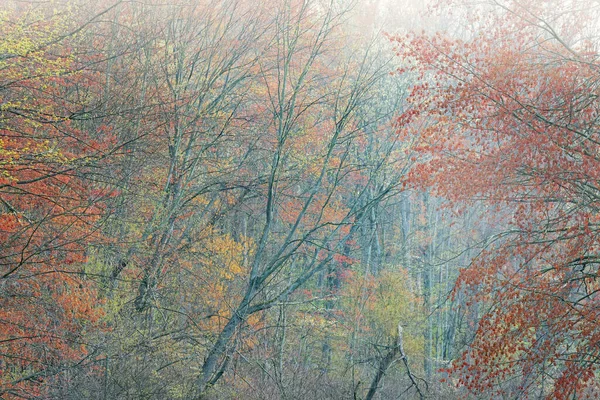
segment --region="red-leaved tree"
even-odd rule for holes
[[[57,374],[85,359],[89,354],[83,339],[85,330],[97,326],[101,314],[93,286],[82,274],[81,265],[85,260],[86,246],[95,234],[102,210],[100,198],[105,194],[87,180],[91,166],[105,155],[106,146],[100,142],[109,136],[84,131],[77,120],[92,100],[89,96],[94,74],[86,71],[84,57],[75,58],[71,55],[80,45],[77,33],[82,29],[72,19],[70,23],[65,10],[50,10],[10,3],[5,14],[0,17],[0,106],[0,398],[36,398],[47,395],[48,385]]]
[[[456,204],[485,202],[494,216],[505,215],[506,229],[461,272],[455,292],[462,291],[469,295],[473,307],[479,307],[481,318],[470,346],[449,369],[457,384],[472,392],[514,397],[580,398],[598,396],[597,369],[600,360],[600,251],[600,201],[599,68],[596,37],[591,32],[600,7],[579,1],[563,2],[550,1],[526,2],[509,0],[490,2],[491,7],[470,16],[475,28],[461,40],[440,35],[393,37],[398,55],[404,58],[407,72],[416,74],[417,80],[410,98],[412,108],[399,118],[401,134],[419,136],[420,165],[412,171],[411,185],[429,187]]]

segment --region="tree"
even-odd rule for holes
[[[104,276],[112,333],[101,340],[106,356],[106,384],[102,389],[106,396],[118,396],[125,391],[141,396],[172,397],[189,397],[190,370],[187,363],[197,363],[205,351],[207,343],[230,316],[229,303],[239,299],[240,283],[253,242],[238,230],[230,215],[239,210],[263,177],[249,176],[248,164],[256,142],[255,131],[248,128],[256,116],[252,87],[256,74],[256,60],[263,52],[265,24],[264,9],[243,1],[232,0],[219,2],[187,2],[127,4],[111,13],[108,26],[98,26],[97,47],[107,54],[101,68],[106,80],[102,88],[103,109],[97,110],[96,121],[113,131],[122,150],[101,171],[118,194],[109,202],[104,234],[111,239],[98,248],[94,264],[95,271]],[[149,363],[139,363],[140,358],[151,359]]]
[[[407,379],[391,385],[391,392],[411,393],[423,399],[423,393],[415,373],[413,356],[422,354],[423,341],[419,334],[423,320],[423,314],[413,290],[413,283],[406,269],[396,268],[389,271],[383,271],[377,276],[373,276],[367,271],[362,275],[353,270],[347,271],[344,277],[344,284],[340,294],[343,298],[343,310],[350,335],[349,351],[352,355],[347,359],[355,365],[348,366],[354,372],[358,364],[364,364],[370,367],[366,371],[357,371],[357,383],[354,383],[354,397],[356,397],[361,381],[370,380],[365,399],[373,399],[378,391],[382,392],[383,380],[393,363],[402,361],[402,368],[406,370]],[[370,369],[374,369],[375,373],[371,373]]]
[[[82,331],[98,327],[102,312],[97,306],[95,286],[82,272],[88,243],[95,239],[107,192],[101,187],[91,187],[88,177],[94,166],[107,152],[110,135],[105,135],[106,142],[98,142],[93,132],[84,132],[76,120],[91,100],[86,90],[78,91],[78,87],[92,90],[93,78],[85,69],[89,60],[86,56],[74,60],[69,51],[80,46],[79,32],[86,26],[70,19],[62,7],[52,11],[9,3],[6,12],[0,16],[0,28],[3,32],[0,46],[0,206],[0,395],[15,398],[45,396],[56,375],[91,358]]]
[[[419,134],[421,163],[412,173],[412,184],[432,188],[455,204],[485,203],[492,215],[488,221],[506,226],[504,233],[496,236],[460,275],[455,294],[466,293],[482,312],[472,344],[450,370],[458,379],[457,383],[474,392],[493,391],[496,395],[507,394],[518,397],[534,395],[552,398],[596,397],[596,371],[599,361],[600,327],[598,323],[598,189],[598,84],[597,39],[579,21],[597,19],[598,5],[576,2],[543,2],[493,1],[491,10],[468,39],[460,40],[441,36],[394,37],[399,53],[419,79],[410,99],[412,106],[399,120],[404,135]],[[420,133],[414,129],[425,123]]]
[[[369,186],[384,169],[390,152],[372,164],[354,165],[351,156],[358,146],[361,132],[369,127],[357,124],[361,107],[369,97],[371,88],[386,72],[380,68],[369,66],[367,52],[347,61],[332,59],[329,52],[339,34],[338,29],[344,14],[336,11],[333,3],[321,10],[312,2],[287,1],[277,5],[273,21],[271,49],[260,66],[267,102],[266,151],[259,155],[267,172],[266,181],[260,188],[262,208],[256,223],[258,233],[254,252],[249,263],[248,279],[241,301],[232,310],[230,319],[217,336],[202,366],[202,374],[198,377],[197,388],[201,396],[222,377],[235,349],[233,339],[248,317],[282,303],[319,273],[329,267],[338,253],[342,252],[347,240],[360,225],[373,206],[393,193],[400,186],[397,181],[386,182],[368,196]],[[358,183],[352,179],[358,172],[362,172],[367,179]],[[348,196],[350,187],[355,196]],[[323,82],[329,82],[328,88],[323,87]]]

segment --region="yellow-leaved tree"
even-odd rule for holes
[[[421,393],[415,375],[419,375],[424,343],[422,331],[425,318],[421,309],[414,282],[405,268],[395,268],[382,271],[375,275],[362,271],[349,271],[346,275],[341,289],[342,303],[347,326],[348,368],[352,374],[356,394],[368,390],[366,398],[372,398],[377,390],[402,392],[414,389]],[[385,374],[388,378],[385,386],[380,385]]]

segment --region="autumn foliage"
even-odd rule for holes
[[[93,241],[102,211],[102,190],[91,191],[85,177],[87,168],[99,156],[106,145],[100,145],[79,128],[73,117],[81,103],[88,100],[75,89],[80,85],[89,85],[89,77],[78,71],[83,60],[73,60],[68,49],[76,43],[60,39],[71,28],[63,16],[15,11],[0,17],[0,24],[3,34],[0,44],[2,77],[0,81],[0,376],[0,396],[26,397],[43,395],[42,382],[70,364],[80,362],[89,354],[81,332],[96,327],[101,315],[93,286],[80,273],[88,244]]]
[[[584,15],[570,4],[570,12],[561,15],[551,2],[525,4],[510,1],[488,19],[495,23],[491,30],[470,32],[470,39],[458,40],[441,35],[394,37],[397,53],[406,60],[410,73],[416,74],[418,80],[409,100],[411,107],[398,121],[402,135],[419,135],[417,150],[423,159],[411,174],[411,184],[428,186],[455,204],[482,202],[508,226],[461,272],[455,292],[467,292],[473,306],[478,305],[482,313],[473,342],[449,370],[458,384],[474,392],[521,397],[538,395],[550,398],[597,397],[596,371],[599,357],[598,236],[598,144],[597,47],[582,31],[574,31],[573,20]]]
[[[496,398],[594,398],[599,397],[600,319],[600,216],[600,160],[597,33],[600,8],[583,1],[497,1],[465,7],[466,0],[440,0],[436,7],[453,33],[367,35],[386,11],[386,1],[324,2],[317,0],[72,1],[24,2],[10,0],[0,15],[0,399],[358,399],[491,397]]]

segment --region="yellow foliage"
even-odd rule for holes
[[[406,269],[398,268],[393,270],[382,271],[376,276],[355,272],[347,279],[343,289],[344,296],[343,303],[359,335],[367,335],[391,340],[396,337],[398,323],[403,327],[404,334],[403,338],[405,350],[409,356],[422,354],[424,342],[421,330],[425,317],[420,305],[421,301],[412,291],[411,279]]]

